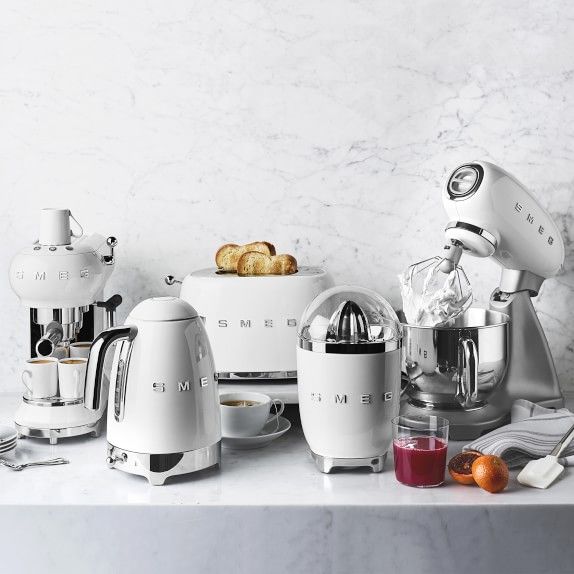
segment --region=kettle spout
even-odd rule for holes
[[[104,364],[107,351],[112,344],[118,340],[123,339],[131,341],[137,336],[137,327],[133,326],[119,326],[107,329],[98,335],[91,346],[87,367],[85,388],[84,395],[84,407],[90,410],[98,410],[102,402],[102,385]]]

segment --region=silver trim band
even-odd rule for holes
[[[219,380],[242,380],[247,382],[254,379],[262,380],[275,379],[297,379],[297,370],[291,371],[280,371],[258,372],[219,372],[217,375]]]
[[[166,479],[173,476],[192,473],[221,463],[221,439],[219,441],[209,446],[190,451],[160,454],[141,453],[125,450],[108,443],[108,455],[106,461],[109,468],[116,468],[128,473],[143,476],[153,485],[163,485]]]
[[[299,337],[298,345],[301,349],[319,353],[340,354],[370,354],[390,352],[402,348],[402,339],[378,342],[352,343],[335,343],[320,341],[312,341]]]
[[[67,399],[59,397],[45,398],[38,398],[28,397],[27,395],[23,395],[22,398],[25,403],[36,406],[45,407],[54,407],[69,406],[74,405],[83,404],[83,397],[75,399]]]
[[[462,229],[473,233],[482,237],[488,241],[496,249],[497,245],[497,241],[495,236],[486,230],[480,227],[468,223],[457,221],[451,221],[446,225],[445,230],[456,228]]]

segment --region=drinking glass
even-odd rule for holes
[[[395,472],[396,479],[403,484],[421,488],[440,486],[444,481],[447,452],[449,424],[447,419],[431,415],[421,415],[419,416],[399,416],[392,419],[393,429],[393,445]]]

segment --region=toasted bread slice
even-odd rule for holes
[[[245,245],[229,244],[225,244],[219,248],[215,256],[216,265],[221,270],[229,272],[236,272],[239,258],[246,252],[256,252],[271,256],[275,255],[275,246],[268,242],[260,241],[262,242],[253,242]]]
[[[297,262],[295,258],[288,254],[284,254],[272,256],[256,252],[247,252],[240,257],[237,266],[237,272],[239,276],[256,275],[289,275],[297,272]]]

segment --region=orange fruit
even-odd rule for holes
[[[475,460],[481,456],[481,453],[474,451],[464,451],[452,457],[448,464],[448,470],[453,479],[460,484],[469,485],[476,484],[472,473],[472,465]]]
[[[509,473],[507,465],[500,457],[493,455],[481,455],[472,464],[472,475],[476,483],[483,489],[491,493],[496,493],[501,491],[508,485]]]

